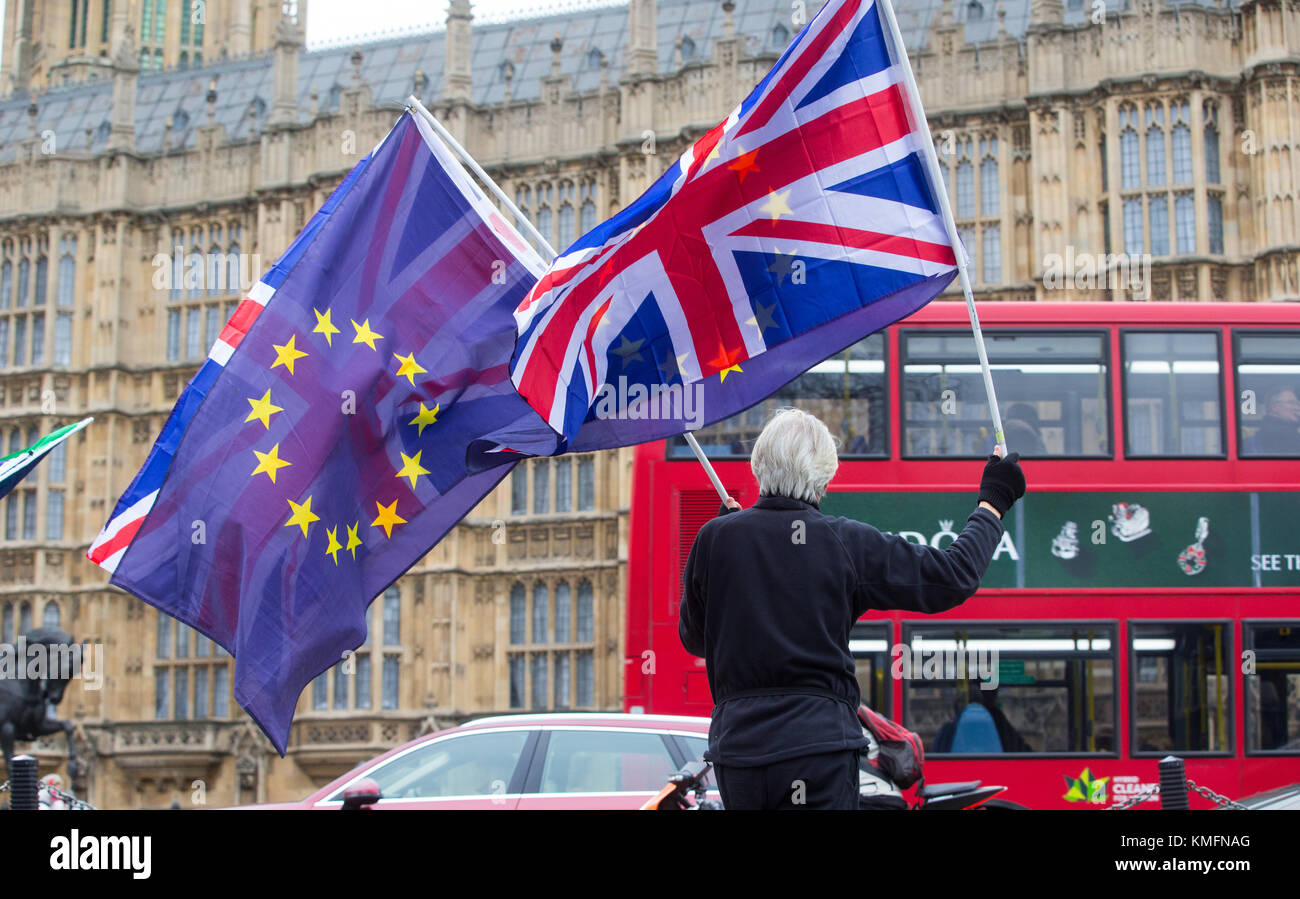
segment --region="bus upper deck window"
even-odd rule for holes
[[[1108,370],[1103,333],[1026,330],[1018,332],[984,331],[984,335],[1008,447],[1026,457],[1105,457],[1110,455]],[[979,457],[992,451],[995,441],[977,352],[971,333],[913,329],[902,334],[903,455],[911,457]]]
[[[747,457],[756,439],[774,411],[780,408],[794,406],[818,417],[840,441],[839,458],[882,458],[888,453],[885,347],[884,333],[876,333],[825,359],[759,403],[728,419],[698,429],[693,433],[706,454],[712,457]],[[678,437],[669,441],[669,458],[693,458],[685,439]]]
[[[1294,334],[1238,332],[1235,357],[1237,392],[1240,398],[1239,433],[1239,455],[1243,457],[1300,457],[1300,335]]]
[[[1212,332],[1167,331],[1163,332],[1127,332],[1122,335],[1125,402],[1126,454],[1135,457],[1198,457],[1223,455],[1220,351],[1218,335]]]

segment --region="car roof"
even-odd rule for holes
[[[536,728],[541,727],[613,727],[692,731],[707,737],[710,721],[708,717],[603,712],[573,713],[523,713],[489,716],[470,720],[460,725],[429,733],[405,742],[363,762],[303,800],[304,805],[311,804],[334,792],[351,780],[361,771],[419,744],[455,734],[494,727]]]

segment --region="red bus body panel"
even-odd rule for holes
[[[1300,329],[1300,305],[1237,303],[1198,304],[1144,303],[991,303],[978,309],[982,328],[1109,329],[1111,459],[1027,460],[1024,464],[1030,491],[1296,491],[1300,481],[1300,459],[1238,459],[1232,330],[1237,327]],[[1130,751],[1128,621],[1135,620],[1219,619],[1232,624],[1233,680],[1230,704],[1234,753],[1214,756],[1184,754],[1189,778],[1233,799],[1300,780],[1300,755],[1245,755],[1242,652],[1244,619],[1300,619],[1300,588],[1181,588],[1035,589],[983,589],[960,607],[938,616],[872,612],[863,621],[892,623],[892,643],[900,642],[903,621],[1105,620],[1119,623],[1116,671],[1119,752],[1112,756],[1084,755],[960,758],[927,757],[925,775],[929,782],[976,780],[1009,786],[1003,797],[1036,808],[1101,808],[1105,805],[1065,801],[1066,777],[1077,777],[1087,767],[1092,778],[1137,778],[1138,785],[1156,784],[1158,753],[1134,757]],[[625,711],[710,716],[712,709],[703,660],[687,655],[677,635],[680,565],[685,559],[678,528],[684,495],[692,498],[694,515],[715,514],[719,502],[702,467],[692,459],[667,459],[664,441],[636,448],[629,536]],[[1124,459],[1120,334],[1124,328],[1220,330],[1227,459]],[[890,458],[842,461],[829,491],[881,492],[970,491],[973,505],[982,463],[975,460],[902,459],[898,376],[899,328],[970,328],[965,304],[939,300],[887,330],[887,385]],[[714,465],[724,485],[746,508],[757,499],[757,486],[747,461],[716,461]],[[890,717],[900,720],[904,682],[892,677]],[[1192,808],[1210,808],[1210,803],[1193,794]]]

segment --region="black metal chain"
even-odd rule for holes
[[[1210,789],[1199,785],[1187,777],[1186,784],[1189,789],[1220,807],[1236,810],[1250,810],[1245,806],[1228,798]],[[1156,798],[1160,791],[1159,784],[1153,784],[1150,788],[1110,807],[1106,810],[1126,810],[1146,801]]]

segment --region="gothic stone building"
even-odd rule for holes
[[[451,0],[444,31],[308,52],[302,46],[307,4],[222,0],[9,0],[0,107],[0,437],[8,450],[89,414],[96,422],[38,468],[0,507],[0,640],[47,621],[105,648],[105,685],[96,692],[74,684],[62,705],[90,771],[78,790],[102,808],[241,803],[297,798],[359,761],[429,729],[509,709],[620,709],[630,451],[527,462],[370,609],[370,636],[353,659],[310,684],[300,700],[286,758],[280,759],[231,698],[231,660],[201,637],[118,590],[83,556],[246,284],[270,265],[353,164],[392,127],[408,94],[420,95],[558,247],[637,197],[688,144],[723,117],[767,71],[817,4],[776,0],[640,0],[500,23],[475,22],[468,0]],[[1300,16],[1296,2],[1094,4],[1080,0],[898,0],[898,11],[982,300],[1133,299],[1125,284],[1054,281],[1045,268],[1055,254],[1151,254],[1150,300],[1282,300],[1298,296],[1293,124],[1299,99]],[[241,270],[235,278],[169,283],[157,259],[197,253]],[[46,769],[63,765],[64,747],[54,738],[34,746]]]

